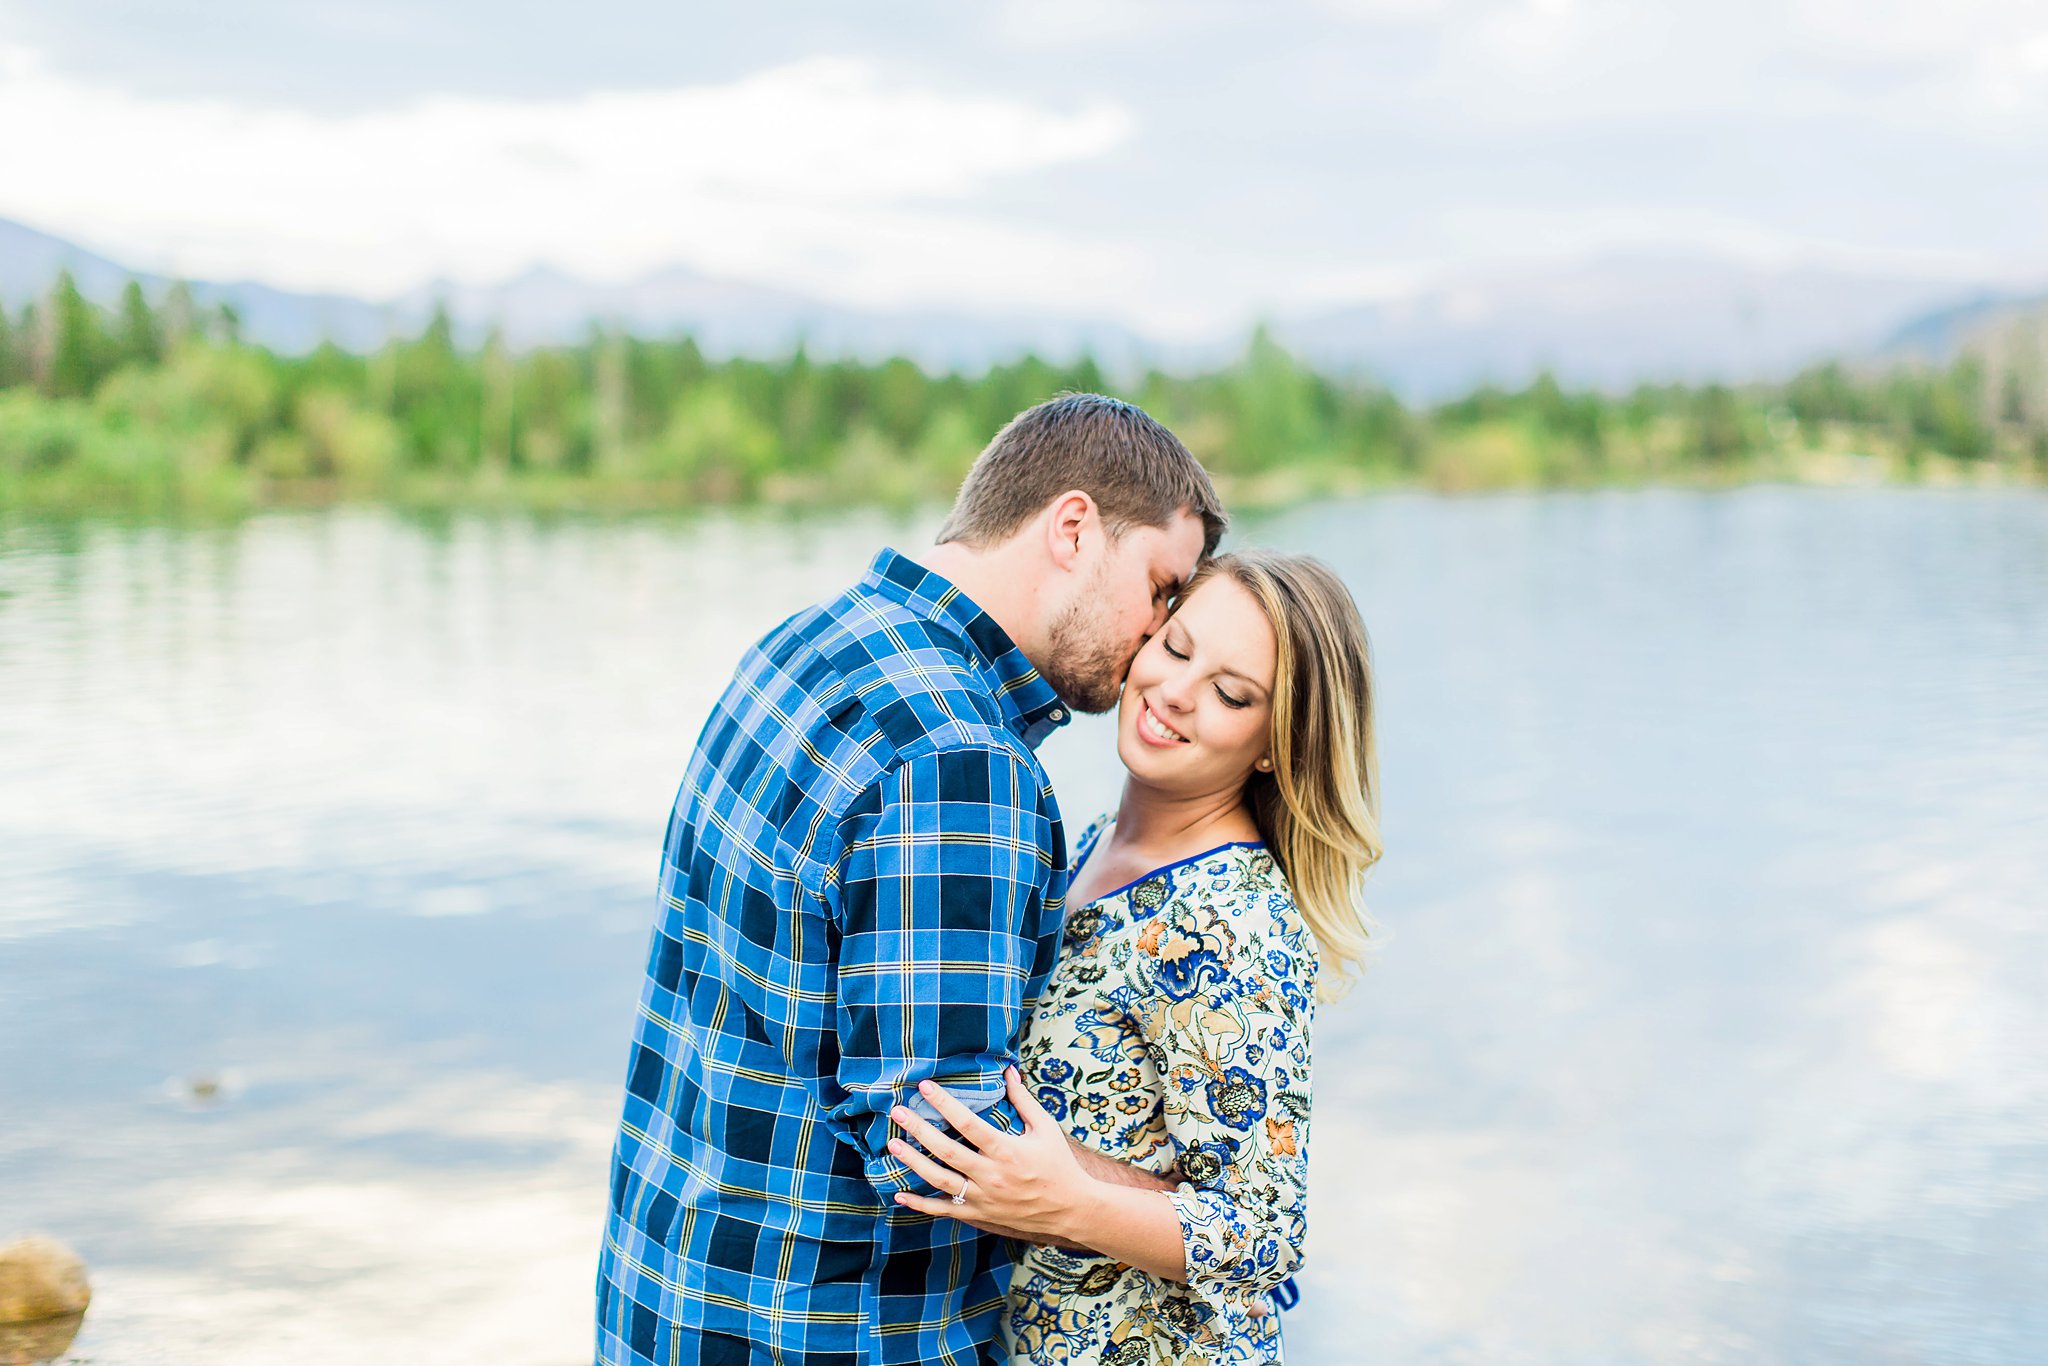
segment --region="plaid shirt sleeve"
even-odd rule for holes
[[[1051,823],[1032,771],[1019,756],[992,745],[948,748],[910,759],[879,780],[874,799],[847,820],[837,911],[840,930],[837,1076],[845,1098],[828,1112],[845,1126],[836,1135],[860,1149],[869,1180],[884,1197],[925,1184],[887,1151],[890,1107],[899,1101],[936,1120],[914,1087],[925,1078],[936,1080],[1006,1133],[1023,1127],[1006,1098],[1003,1074],[1022,1026],[1027,984],[1043,968],[1046,879],[1051,875]]]

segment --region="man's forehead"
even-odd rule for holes
[[[1165,527],[1139,525],[1130,527],[1115,539],[1112,552],[1130,574],[1141,571],[1156,583],[1177,587],[1185,584],[1199,566],[1205,539],[1205,528],[1198,518],[1184,512]]]

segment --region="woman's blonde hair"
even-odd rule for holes
[[[1188,593],[1210,578],[1228,577],[1252,594],[1272,625],[1278,650],[1271,705],[1273,771],[1254,770],[1247,784],[1248,803],[1263,838],[1290,885],[1297,906],[1316,938],[1321,964],[1319,995],[1328,1000],[1343,993],[1368,951],[1368,927],[1362,902],[1363,879],[1382,854],[1379,820],[1379,789],[1370,640],[1355,603],[1342,581],[1325,564],[1306,556],[1247,550],[1214,557],[1192,578]]]

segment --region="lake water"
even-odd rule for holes
[[[1323,555],[1353,584],[1375,637],[1383,700],[1386,859],[1372,890],[1384,948],[1361,987],[1319,1018],[1310,1259],[1287,1331],[1295,1363],[2023,1363],[2048,1350],[2048,496],[1764,489],[1326,503],[1251,523],[1246,539]],[[263,516],[228,529],[0,525],[0,1240],[36,1228],[69,1240],[93,1265],[97,1298],[74,1353],[94,1363],[587,1363],[590,1288],[611,1137],[667,808],[700,721],[744,644],[780,617],[845,585],[879,544],[925,545],[932,520],[556,522],[347,513]],[[1110,801],[1118,778],[1109,731],[1091,721],[1051,741],[1046,756],[1076,826]]]

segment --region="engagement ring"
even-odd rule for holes
[[[963,1181],[963,1184],[959,1192],[951,1196],[951,1202],[957,1206],[966,1204],[967,1189],[971,1182]]]

